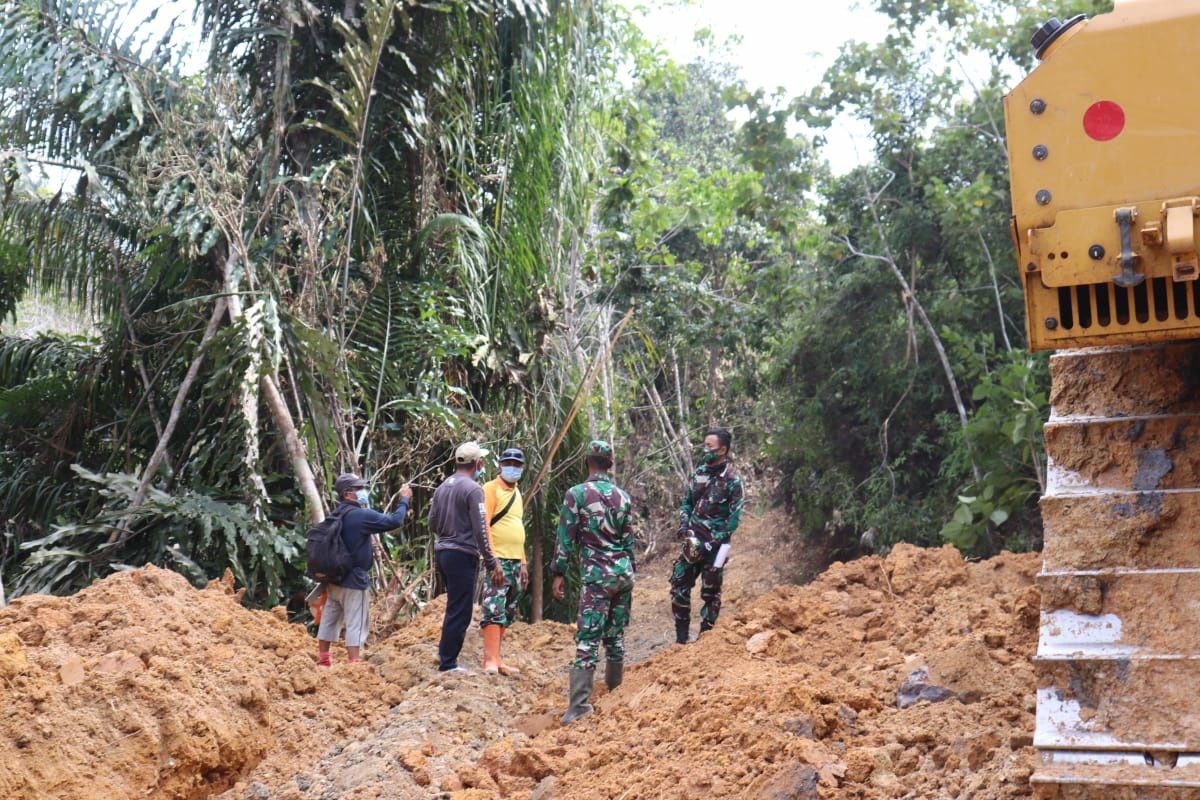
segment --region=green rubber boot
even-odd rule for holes
[[[623,681],[624,665],[623,661],[606,661],[605,679],[607,688],[611,691],[617,688]]]
[[[573,667],[570,673],[568,698],[569,704],[567,711],[561,719],[562,725],[567,725],[580,717],[592,712],[593,708],[587,701],[592,691],[594,679],[594,669],[588,669]]]

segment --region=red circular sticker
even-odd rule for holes
[[[1119,135],[1123,130],[1125,123],[1125,114],[1123,108],[1115,102],[1104,100],[1095,103],[1088,108],[1083,117],[1083,127],[1088,136],[1098,141],[1108,141]]]

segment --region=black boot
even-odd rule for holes
[[[606,661],[605,679],[607,688],[611,691],[617,688],[623,681],[624,664],[623,661]]]
[[[688,643],[690,620],[683,620],[675,619],[676,631],[676,640],[677,644],[684,644]]]
[[[570,673],[568,697],[569,703],[567,711],[561,719],[563,726],[590,712],[594,709],[587,701],[592,691],[594,679],[594,669],[588,669],[573,667]]]
[[[702,620],[700,626],[699,631],[701,634],[712,629],[714,624],[706,620]]]

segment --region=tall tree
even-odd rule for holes
[[[8,338],[0,347],[0,460],[7,466],[0,485],[16,592],[69,589],[122,564],[153,562],[175,566],[200,580],[230,565],[261,601],[274,601],[295,573],[299,529],[324,511],[324,491],[335,473],[352,468],[373,475],[380,493],[439,468],[453,439],[491,426],[490,414],[516,410],[525,426],[533,415],[518,401],[533,356],[550,348],[579,236],[588,226],[594,162],[586,145],[611,78],[599,7],[591,3],[411,2],[392,0],[305,3],[204,0],[198,5],[211,55],[201,76],[181,75],[170,38],[142,47],[122,22],[127,9],[106,3],[8,1],[0,25],[0,133],[7,185],[0,237],[27,269],[17,279],[87,302],[101,320],[98,340]],[[73,189],[40,197],[39,165],[79,175]],[[573,374],[553,361],[538,378],[556,388]],[[406,550],[418,574],[428,549],[420,536]],[[26,404],[36,396],[41,413],[31,417]]]

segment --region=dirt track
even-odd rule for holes
[[[799,535],[790,529],[790,521],[782,511],[776,510],[761,516],[747,516],[734,540],[735,546],[727,564],[723,589],[723,615],[735,614],[739,607],[771,590],[775,586],[796,583],[811,566],[805,550],[798,543]],[[627,658],[634,663],[644,661],[658,651],[675,643],[675,634],[669,595],[669,579],[678,544],[672,540],[662,543],[659,552],[639,566],[632,612],[632,623],[626,634]],[[698,634],[700,603],[698,581],[692,596],[691,636]]]
[[[175,574],[151,568],[114,576],[71,598],[26,598],[0,614],[0,695],[9,713],[0,724],[0,790],[6,798],[258,798],[348,800],[359,798],[490,797],[1012,798],[1029,796],[1034,680],[1029,660],[1035,646],[1038,599],[1032,580],[1039,558],[1007,555],[979,564],[965,564],[955,551],[899,548],[885,561],[874,557],[835,567],[806,587],[781,587],[754,601],[752,594],[794,569],[781,516],[747,523],[730,566],[722,623],[696,645],[676,646],[666,605],[666,557],[643,567],[630,642],[631,659],[647,659],[629,669],[625,685],[611,695],[597,690],[597,713],[565,729],[558,726],[572,644],[570,627],[552,623],[514,626],[506,656],[525,671],[521,679],[441,676],[433,668],[440,603],[369,652],[369,665],[317,671],[312,638],[276,614],[244,610],[226,583],[197,593]],[[896,691],[907,675],[924,666],[950,699],[897,709]],[[466,646],[468,667],[478,663],[479,640],[473,627]]]

